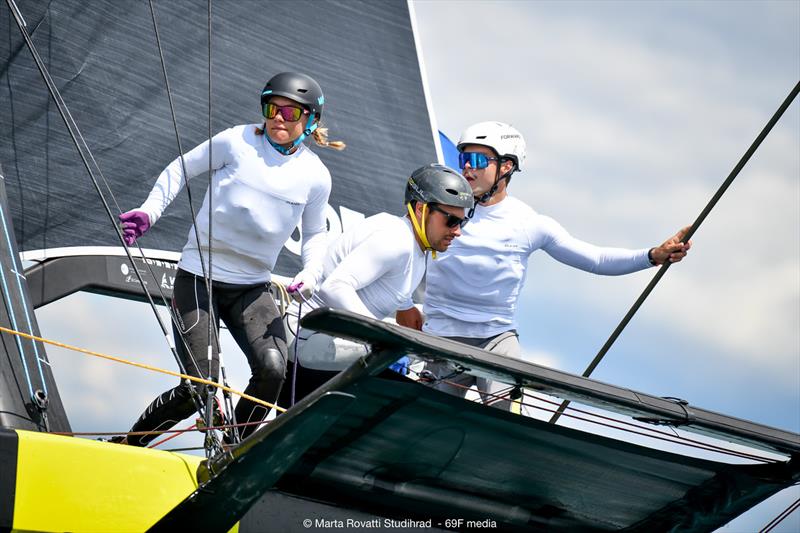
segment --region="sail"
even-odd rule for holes
[[[455,144],[441,131],[439,133],[440,143],[445,164],[454,169],[458,168],[458,150]]]
[[[340,152],[312,147],[331,171],[333,183],[328,220],[332,234],[378,211],[401,213],[404,182],[414,168],[437,160],[436,139],[426,101],[409,8],[405,0],[379,2],[249,1],[211,3],[211,128],[214,134],[234,125],[260,121],[260,93],[266,78],[286,70],[306,72],[318,80],[327,98],[322,122],[329,127],[330,139],[347,142],[347,150]],[[93,154],[119,206],[108,199],[115,214],[142,204],[160,171],[179,153],[148,2],[55,0],[51,2],[17,1],[36,46]],[[5,169],[11,212],[19,246],[30,257],[66,255],[89,253],[91,247],[119,247],[117,236],[8,9],[0,19],[5,37],[0,44],[0,161]],[[208,138],[208,4],[186,1],[153,2],[184,153]],[[140,244],[174,258],[188,239],[191,217],[186,193],[181,194]],[[290,276],[299,269],[299,236],[297,231],[281,255],[274,273]],[[197,210],[207,187],[207,175],[190,181]]]

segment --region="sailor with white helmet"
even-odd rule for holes
[[[528,260],[533,251],[541,249],[560,262],[591,273],[605,275],[627,274],[669,261],[678,263],[686,254],[691,244],[679,243],[689,228],[683,228],[659,246],[635,250],[594,246],[572,236],[554,219],[538,213],[519,200],[509,195],[507,189],[512,175],[523,168],[526,156],[524,138],[513,126],[499,122],[481,122],[466,129],[458,140],[459,165],[473,192],[476,203],[471,221],[464,229],[462,237],[439,260],[429,263],[423,317],[415,307],[396,314],[398,323],[512,357],[521,357],[517,331],[516,311],[518,298],[526,279]],[[464,374],[436,382],[435,387],[463,396],[471,385],[477,385],[479,391],[492,392],[506,386]],[[434,364],[427,367],[438,379],[453,373],[446,364]],[[495,405],[507,408],[511,403],[491,401]],[[482,396],[488,404],[490,396]]]
[[[462,228],[467,221],[466,215],[473,207],[473,193],[465,178],[449,167],[433,164],[416,169],[407,181],[405,194],[406,216],[400,217],[386,213],[371,216],[355,227],[349,229],[331,244],[323,264],[323,280],[318,290],[302,307],[302,312],[324,306],[348,310],[378,320],[394,315],[397,310],[413,307],[412,294],[419,284],[425,272],[427,252],[444,252],[461,234]],[[287,407],[302,398],[368,352],[364,345],[301,328],[294,345],[289,348],[290,360],[296,352],[298,361],[289,361],[288,376],[294,375],[294,388],[288,382],[282,391],[279,405]],[[300,307],[294,303],[287,313],[290,331],[295,330]]]

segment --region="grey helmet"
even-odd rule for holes
[[[292,72],[283,72],[272,77],[266,84],[261,95],[262,108],[267,102],[271,96],[282,96],[293,100],[305,106],[319,119],[321,116],[324,104],[324,96],[320,85],[312,78],[304,74]]]
[[[458,207],[462,207],[468,210],[472,209],[474,205],[473,192],[468,182],[461,174],[446,166],[437,164],[430,164],[419,168],[413,172],[408,180],[405,193],[405,202],[418,201],[424,203],[433,203]]]

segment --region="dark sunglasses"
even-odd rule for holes
[[[273,103],[266,103],[263,107],[263,114],[268,119],[272,119],[276,117],[279,112],[284,120],[285,122],[297,122],[304,114],[308,114],[308,111],[300,107],[285,105],[287,106],[279,106]]]
[[[462,228],[469,222],[469,218],[467,217],[462,218],[451,214],[442,209],[435,204],[428,204],[429,209],[432,211],[436,211],[446,216],[445,225],[449,228],[454,228],[457,226]]]
[[[482,153],[474,152],[459,152],[459,168],[463,170],[468,162],[473,169],[483,169],[488,167],[490,161],[497,161],[498,158],[488,156]]]

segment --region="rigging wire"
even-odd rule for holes
[[[213,156],[213,147],[212,140],[213,136],[212,89],[212,0],[207,1],[207,40],[208,48],[207,52],[208,62],[207,72],[208,76],[208,140],[209,144],[208,171],[208,252],[209,270],[208,297],[211,308],[213,300],[213,248],[212,244],[213,226]],[[212,321],[212,313],[208,315],[208,333],[209,345],[208,349],[209,369],[211,368],[212,342],[212,333],[215,342],[219,359],[219,378],[224,386],[229,387],[226,365],[224,363],[221,344],[218,331]],[[234,426],[231,434],[233,443],[237,443],[241,440],[236,425],[236,416],[231,395],[223,389],[224,410]]]
[[[16,285],[21,298],[21,304],[29,332],[33,333],[33,328],[28,309],[28,304],[22,284],[21,277],[23,277],[21,273],[22,269],[19,263],[19,259],[14,253],[5,213],[2,204],[0,204],[0,222],[2,222],[3,231],[12,267],[10,271],[16,280]],[[2,283],[4,290],[4,302],[7,308],[7,312],[15,329],[17,329],[16,318],[11,300],[11,296],[7,284],[4,270],[0,265],[0,273],[2,276]],[[32,342],[34,353],[37,363],[37,368],[43,389],[44,397],[47,398],[47,385],[41,365],[42,361],[37,344]],[[38,406],[28,371],[23,349],[21,343],[18,343],[19,353],[23,363],[32,401]],[[2,173],[0,170],[0,179],[2,179]]]
[[[800,80],[794,87],[739,161],[691,226],[681,242],[684,243],[688,242],[716,204],[767,136],[800,91]],[[659,270],[613,332],[601,349],[582,374],[583,377],[589,377],[630,321],[671,265],[670,261],[666,261]],[[556,423],[561,414],[570,402],[565,400],[548,423]]]
[[[54,90],[51,94],[56,101],[56,105],[61,107],[71,123],[74,125],[74,130],[75,134],[80,141],[85,150],[86,155],[91,162],[113,203],[116,208],[118,213],[123,213],[122,209],[119,204],[108,181],[105,177],[102,171],[79,128],[63,98],[51,78],[50,82]],[[158,291],[162,304],[169,312],[171,321],[177,328],[180,339],[186,350],[191,354],[191,349],[182,333],[177,316],[173,314],[172,308],[167,302],[167,298],[162,289],[160,283],[156,282],[155,285]],[[135,244],[141,256],[142,262],[153,279],[157,279],[145,253],[138,241]],[[138,280],[144,293],[148,291],[141,278],[137,275]],[[131,267],[139,272],[135,263],[129,256]],[[171,345],[170,340],[167,340],[168,345]],[[101,195],[101,199],[105,197],[98,191]],[[123,247],[127,246],[123,242]],[[116,225],[116,221],[112,222]]]
[[[156,308],[155,304],[137,267],[130,250],[125,242],[118,224],[104,195],[94,171],[90,165],[89,160],[93,162],[95,168],[108,188],[117,209],[121,212],[112,192],[77,125],[36,48],[28,32],[23,18],[13,0],[6,0],[26,44],[43,79],[76,148],[83,164],[87,171],[94,187],[118,237],[134,271],[137,279],[162,331],[163,335],[180,370],[185,373],[185,369],[178,355],[173,342]],[[191,396],[196,408],[202,413],[203,406],[202,401],[191,386],[189,387]],[[155,278],[148,264],[141,247],[137,244],[144,262],[151,274]],[[156,283],[164,301],[164,296],[159,284]],[[181,336],[182,343],[188,347],[185,339]],[[170,315],[174,322],[176,317]]]
[[[49,421],[46,414],[46,402],[47,394],[46,381],[41,366],[41,361],[38,355],[38,349],[35,342],[32,343],[34,348],[38,366],[39,376],[44,389],[43,392],[44,396],[43,401],[37,401],[37,396],[34,390],[23,344],[20,337],[16,337],[15,339],[19,356],[28,388],[30,401],[36,406],[40,414],[40,421],[44,428],[49,431]],[[18,329],[14,307],[5,274],[5,269],[0,263],[0,281],[2,282],[3,294],[3,303],[6,309],[6,312],[14,329]],[[5,214],[2,207],[2,203],[0,203],[0,218],[7,233]],[[8,247],[10,258],[16,268],[16,263],[14,259],[13,249],[9,241]],[[24,293],[20,287],[20,292],[23,296],[23,300],[22,304],[25,309],[27,314],[27,305],[24,299]],[[15,267],[13,271],[19,281],[19,274]],[[33,332],[29,321],[29,331]]]
[[[167,343],[181,371],[186,370],[176,352],[175,347],[164,325],[130,251],[122,238],[120,230],[111,212],[109,205],[99,184],[101,181],[118,212],[122,211],[109,184],[57,88],[25,28],[25,22],[12,0],[5,0],[14,15],[18,26],[73,141],[84,165],[121,242],[143,292],[155,315]],[[186,188],[193,220],[197,219],[191,196],[191,189],[186,178],[186,170],[169,83],[152,0],[149,1],[168,97]],[[209,92],[209,139],[212,132],[211,35],[211,0],[208,4]],[[155,283],[163,304],[168,310],[172,323],[178,326],[178,320],[159,283]],[[136,244],[144,264],[153,279],[157,279],[141,246],[138,242]],[[187,353],[192,354],[191,349],[179,326],[174,328]],[[197,228],[193,225],[201,259],[201,266],[205,269]],[[280,283],[275,283],[282,299],[286,295],[284,287]],[[215,327],[210,327],[219,350],[219,337]],[[209,295],[211,298],[210,275],[204,277]],[[199,411],[202,409],[202,399],[193,398]],[[220,365],[223,376],[223,386],[226,380],[224,367],[220,359]],[[213,319],[214,308],[210,305],[209,322]],[[226,402],[233,417],[232,404],[229,397]],[[209,157],[209,167],[212,167],[211,151]],[[190,387],[194,397],[194,389]],[[209,241],[209,254],[211,248]]]
[[[142,278],[138,268],[136,268],[130,251],[123,238],[122,234],[95,175],[87,158],[87,153],[91,157],[91,152],[77,125],[70,114],[65,103],[52,78],[34,45],[30,35],[24,25],[21,14],[11,0],[6,0],[28,48],[52,98],[55,102],[59,113],[64,122],[81,159],[98,194],[106,212],[131,264],[141,287],[153,311],[170,348],[177,359],[177,354],[159,314]]]
[[[82,437],[85,436],[141,436],[150,435],[175,434],[185,433],[190,431],[195,432],[201,432],[207,430],[222,430],[234,427],[232,424],[227,424],[223,425],[219,425],[206,428],[198,428],[194,425],[187,428],[179,429],[142,431],[114,432],[68,432],[60,431],[48,432],[54,435]],[[267,421],[254,421],[252,422],[240,423],[235,426],[239,427],[252,426],[270,423]],[[155,447],[151,443],[148,447]]]
[[[57,106],[61,106],[60,112],[63,108],[63,112],[74,126],[74,132],[77,138],[80,140],[81,146],[85,148],[85,154],[93,166],[106,189],[119,214],[123,212],[117,200],[109,183],[96,160],[85,139],[63,98],[51,78],[48,87],[52,86],[53,90],[51,94]],[[136,245],[141,255],[142,261],[152,278],[157,279],[140,244],[137,241]],[[158,290],[162,303],[167,309],[171,311],[171,307],[167,304],[167,299],[159,283],[154,283]],[[177,325],[177,320],[170,312],[172,322]],[[33,47],[34,60],[38,55],[38,51]],[[181,339],[185,347],[189,349],[188,344],[185,339]],[[136,269],[135,263],[131,261],[132,268]],[[146,291],[144,284],[142,284],[142,289]],[[45,69],[48,78],[50,73]],[[24,19],[22,19],[23,25],[25,25]],[[44,82],[48,83],[46,77]],[[39,61],[44,64],[39,57]],[[22,18],[21,12],[19,17]]]
[[[210,294],[210,281],[203,255],[199,234],[196,223],[197,214],[194,208],[191,187],[188,180],[183,148],[178,129],[177,120],[170,86],[156,18],[155,9],[152,0],[148,0],[160,60],[165,83],[168,102],[180,160],[183,180],[187,193],[189,206],[192,219],[192,228],[199,254],[203,278],[206,285],[207,294]],[[209,314],[213,314],[213,308],[210,306]]]
[[[569,406],[569,410],[594,418],[587,418],[566,412],[564,416],[580,421],[598,425],[671,443],[746,459],[775,464],[776,460],[745,452],[733,450],[717,445],[662,431],[658,429],[641,425]],[[558,407],[560,403],[533,394],[527,393],[519,400],[512,400],[523,406],[550,413],[556,413],[555,409],[544,407],[525,401],[525,397]],[[491,404],[501,400],[510,400],[516,386],[512,386],[499,392],[508,390],[506,394],[493,393],[489,391],[478,391],[481,396],[489,398]],[[456,382],[448,381],[449,376],[434,381],[444,383],[468,391],[471,387]],[[409,367],[409,371],[418,376],[422,375]],[[605,420],[609,423],[602,422],[595,419]]]
[[[800,498],[798,498],[771,521],[761,529],[759,533],[767,533],[771,531],[776,527],[786,518],[796,510],[800,507]]]
[[[207,318],[207,336],[208,342],[206,358],[210,374],[212,366],[214,342],[211,337],[217,335],[212,330],[215,326],[213,319],[213,298],[212,255],[213,209],[213,164],[212,124],[211,57],[211,0],[207,0],[207,51],[208,65],[207,70],[208,92],[208,188],[207,196],[208,202],[208,270],[207,293],[209,305],[209,312]],[[212,403],[216,390],[208,387],[206,401],[206,418],[205,422],[207,426],[213,425],[212,420],[213,416]],[[218,341],[216,345],[221,376],[225,374],[221,350],[221,346]],[[188,180],[184,171],[184,176],[188,188]],[[226,399],[225,406],[229,405]]]
[[[197,223],[198,213],[195,212],[192,193],[187,172],[182,144],[178,128],[176,114],[167,72],[153,1],[148,0],[164,81],[179,155],[183,180],[187,193],[189,206],[192,219],[192,233],[194,234],[203,277],[209,302],[208,317],[208,347],[206,357],[208,364],[208,372],[211,373],[213,354],[213,346],[216,345],[218,354],[221,350],[217,331],[215,327],[216,319],[212,297],[212,286],[213,282],[210,271],[211,266],[210,262],[211,232],[209,227],[209,261],[208,270],[205,263]],[[211,198],[214,192],[211,188],[212,178],[212,161],[211,157],[212,151],[211,132],[209,131],[209,189],[207,194],[209,199],[209,212],[211,208]],[[210,31],[210,0],[209,0],[208,15],[208,23],[209,39],[208,43],[209,57],[209,130],[211,126],[211,117],[210,54],[211,50]],[[212,412],[210,398],[212,391],[208,390],[203,412],[201,414],[210,426]],[[198,375],[203,373],[199,370],[195,356],[190,357]],[[213,439],[212,434],[208,435]],[[211,222],[209,218],[209,226]]]
[[[168,375],[195,382],[201,384],[208,385],[225,390],[226,389],[231,393],[266,407],[275,409],[279,412],[285,412],[286,409],[247,394],[206,379],[157,367],[94,351],[86,349],[8,328],[0,326],[0,332],[18,336],[69,350],[120,363]]]

